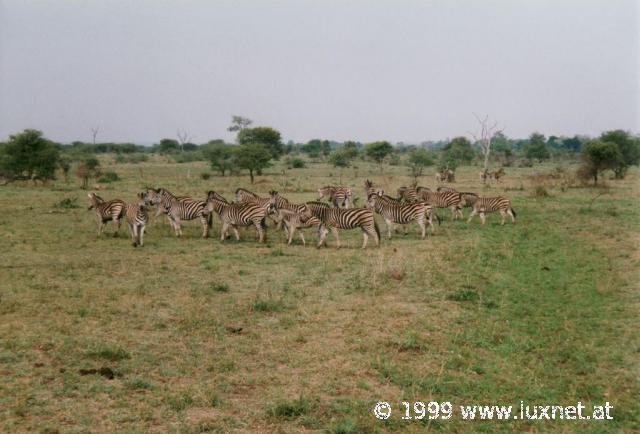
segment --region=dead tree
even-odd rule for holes
[[[92,138],[93,145],[97,144],[96,143],[96,138],[100,130],[100,126],[96,126],[91,128]]]
[[[191,141],[193,137],[186,131],[180,130],[180,128],[177,132],[177,136],[180,147],[182,153],[184,150],[184,145],[185,143],[189,143]]]
[[[483,171],[488,171],[489,160],[492,142],[493,137],[497,134],[503,132],[504,128],[497,130],[498,122],[490,123],[488,114],[483,119],[474,113],[476,119],[480,125],[480,131],[479,136],[473,133],[469,134],[474,138],[475,142],[480,144],[481,150],[484,158]]]

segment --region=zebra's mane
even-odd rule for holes
[[[237,188],[235,192],[235,194],[239,194],[237,193],[242,192],[255,198],[256,198],[260,197],[256,194],[246,189],[242,188]]]

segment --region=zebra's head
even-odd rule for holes
[[[88,193],[89,203],[87,210],[90,210],[100,203],[104,201],[103,200],[102,198],[96,194],[92,192],[93,193]]]
[[[150,204],[149,198],[147,193],[145,192],[139,192],[137,195],[138,201],[138,205],[141,209],[146,210],[146,209]]]
[[[367,209],[374,209],[376,205],[378,200],[380,199],[381,195],[374,193],[370,194],[369,195],[366,204]]]
[[[146,192],[147,202],[147,203],[151,205],[155,205],[160,204],[162,200],[161,189],[147,188]]]

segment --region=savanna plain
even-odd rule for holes
[[[307,246],[285,244],[285,235],[269,225],[266,244],[257,244],[254,229],[240,229],[241,241],[219,241],[220,222],[215,216],[211,239],[202,239],[198,221],[184,222],[184,237],[176,239],[165,217],[151,217],[143,247],[132,248],[125,225],[114,239],[112,222],[99,239],[93,212],[87,210],[87,192],[74,180],[59,179],[44,186],[10,184],[0,189],[0,432],[422,432],[426,429],[456,432],[637,432],[640,428],[640,342],[638,338],[640,242],[639,172],[634,168],[623,181],[605,180],[604,187],[583,186],[568,180],[577,166],[567,161],[526,168],[507,167],[504,181],[483,186],[476,166],[459,168],[452,187],[486,196],[505,195],[512,200],[518,221],[499,226],[499,214],[490,214],[484,228],[479,220],[451,222],[450,212],[439,211],[443,223],[422,241],[415,225],[387,240],[384,222],[377,216],[383,237],[381,247],[361,250],[361,231],[341,231],[342,248],[329,236],[327,248],[315,249],[316,231],[306,228]],[[158,157],[140,164],[118,164],[107,155],[101,165],[117,172],[122,180],[101,186],[100,196],[131,201],[147,186],[166,188],[176,194],[204,198],[209,189],[232,199],[236,187],[246,187],[264,197],[273,189],[295,203],[316,199],[316,189],[328,184],[352,186],[364,205],[363,181],[368,178],[394,196],[396,188],[411,183],[406,167],[358,163],[358,168],[339,170],[321,162],[290,170],[277,163],[250,185],[246,175],[200,177],[208,168],[201,162],[177,164]],[[588,405],[612,404],[613,421],[464,421],[457,412],[450,420],[401,420],[401,401],[450,401],[454,406],[476,404],[519,404],[520,400],[533,404]],[[391,402],[395,412],[385,422],[375,418],[372,410],[377,401]],[[418,184],[436,188],[431,170]]]

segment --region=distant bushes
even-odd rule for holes
[[[148,161],[149,158],[147,154],[143,153],[133,153],[131,154],[117,154],[115,160],[116,163],[123,164],[123,163],[136,164]]]
[[[307,167],[305,161],[301,158],[297,157],[292,157],[294,158],[288,158],[286,161],[287,168],[291,169],[294,168],[303,168]]]
[[[118,181],[121,179],[117,173],[112,171],[107,171],[102,174],[102,175],[98,180],[98,182],[103,183],[109,183]]]

